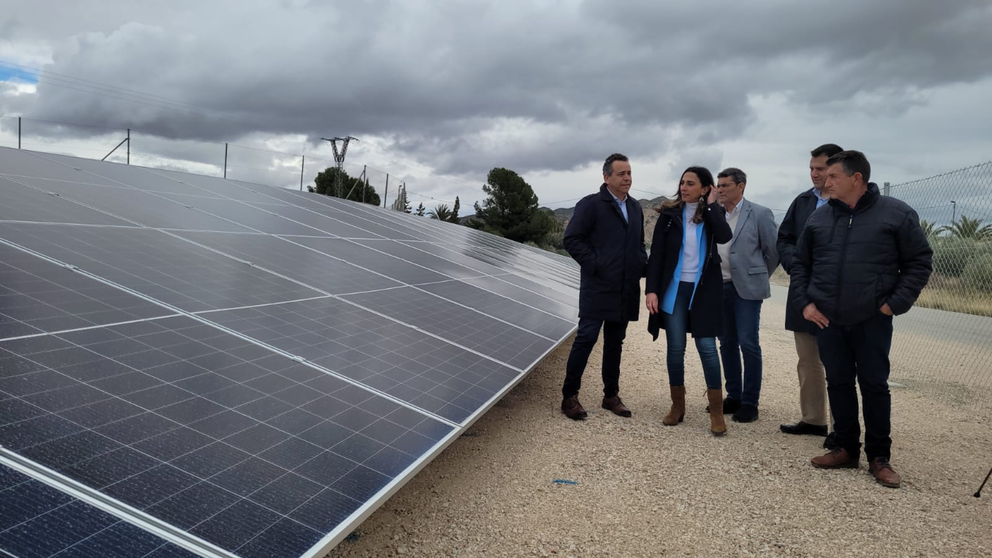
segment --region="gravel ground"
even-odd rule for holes
[[[798,390],[791,333],[782,330],[784,307],[766,301],[762,329],[765,373],[759,421],[749,424],[728,423],[729,435],[718,439],[709,434],[701,367],[692,349],[687,354],[687,414],[684,424],[670,428],[660,424],[669,402],[664,366],[664,340],[652,344],[644,321],[630,324],[621,377],[622,396],[634,415],[623,419],[598,408],[601,388],[597,365],[588,368],[581,399],[591,414],[586,422],[571,422],[560,413],[560,384],[571,341],[566,341],[488,413],[370,517],[330,556],[660,556],[838,555],[953,556],[989,556],[992,552],[992,486],[981,500],[972,496],[992,463],[992,435],[988,407],[964,406],[911,384],[893,389],[893,465],[903,478],[903,488],[894,491],[875,484],[863,459],[859,470],[825,471],[812,468],[808,459],[821,453],[822,438],[788,436],[779,432],[778,424],[798,420]],[[589,363],[599,363],[599,345]],[[899,362],[913,362],[907,355],[900,355]],[[555,480],[573,481],[578,484],[555,484]]]

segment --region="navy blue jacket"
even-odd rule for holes
[[[803,317],[802,308],[798,307],[794,295],[795,287],[791,278],[791,272],[796,246],[809,218],[817,208],[817,195],[810,190],[806,190],[795,198],[788,210],[779,228],[777,246],[780,262],[785,272],[790,275],[789,295],[786,302],[785,325],[785,330],[815,335],[818,330],[817,326]]]
[[[647,256],[644,242],[643,213],[640,204],[628,194],[625,201],[628,217],[626,222],[618,205],[604,182],[598,193],[587,196],[578,202],[564,233],[564,247],[580,266],[579,317],[614,322],[638,320],[640,305],[640,279],[645,275]]]

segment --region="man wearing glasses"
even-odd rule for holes
[[[770,209],[743,199],[747,176],[741,169],[730,167],[719,173],[717,184],[719,201],[726,210],[726,217],[733,233],[731,241],[717,246],[724,280],[723,302],[724,334],[719,337],[721,357],[725,375],[726,395],[722,410],[737,422],[754,422],[758,417],[758,406],[762,376],[762,359],[759,337],[760,312],[763,300],[771,296],[769,278],[779,261],[776,245],[777,232],[773,214]]]

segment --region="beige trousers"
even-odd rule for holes
[[[797,369],[800,387],[800,404],[803,423],[819,426],[828,425],[826,383],[824,367],[820,359],[816,337],[804,332],[794,332],[796,348],[798,359]]]

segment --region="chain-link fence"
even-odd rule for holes
[[[333,160],[231,143],[216,143],[176,138],[166,138],[129,129],[110,128],[60,123],[27,118],[0,116],[0,146],[100,160],[117,163],[188,172],[305,191],[315,187],[318,174],[337,165]],[[379,205],[389,207],[406,176],[391,176],[388,172],[353,162],[344,162],[343,169],[349,178],[355,179],[349,188],[359,181],[373,189],[380,199]],[[370,201],[371,191],[356,190],[356,199]]]
[[[885,187],[885,193],[906,202],[917,211],[934,252],[934,271],[915,308],[907,315],[898,319],[891,354],[893,366],[892,380],[953,398],[962,404],[985,403],[992,392],[992,161],[934,177]]]

